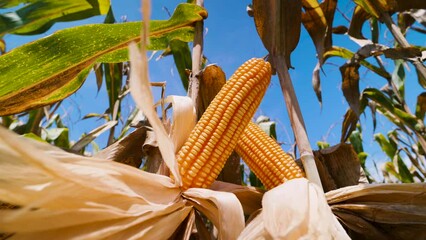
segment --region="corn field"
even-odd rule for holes
[[[152,18],[154,2],[141,0],[139,21],[118,20],[111,0],[0,0],[0,239],[277,239],[426,239],[426,130],[424,121],[426,110],[426,47],[408,42],[408,36],[412,31],[422,38],[426,32],[426,1],[408,0],[346,0],[343,11],[336,0],[254,0],[243,9],[267,54],[250,56],[227,78],[220,62],[212,64],[205,49],[207,32],[222,30],[205,28],[212,13],[203,0],[178,3],[173,10],[164,8],[170,18],[162,20]],[[341,91],[348,107],[341,119],[341,137],[336,145],[317,138],[317,146],[311,146],[307,125],[316,119],[303,118],[301,101],[307,93],[296,92],[293,68],[297,67],[293,61],[295,49],[303,48],[300,39],[303,27],[316,50],[306,57],[316,60],[310,81],[318,104],[323,105],[323,96],[330,89],[321,89],[321,79],[327,76],[326,67],[340,60]],[[91,75],[96,81],[97,93],[101,93],[108,107],[78,118],[84,121],[96,119],[98,125],[74,141],[72,131],[80,131],[78,122],[72,127],[61,109],[84,89]],[[276,88],[279,92],[294,137],[293,152],[284,149],[276,130],[277,123],[266,116],[255,117],[269,90]],[[375,130],[381,121],[392,127],[388,133],[374,132],[372,137],[386,159],[382,166],[370,167],[371,155],[365,146],[365,127]],[[152,81],[155,72],[150,64],[155,55],[159,62],[172,57],[179,80]],[[33,41],[9,49],[11,35],[35,37]],[[386,83],[380,87],[365,86],[365,71]],[[168,94],[167,87],[177,83],[186,94]],[[103,18],[103,23],[82,24],[78,22],[95,16]],[[413,97],[407,89],[414,84],[423,91]],[[70,24],[47,35],[50,29],[63,22]],[[103,136],[107,145],[101,148],[96,141]],[[356,51],[345,48],[345,41],[350,41]],[[337,25],[342,19],[346,19],[346,25]],[[318,126],[320,132],[330,126]],[[85,108],[97,103],[83,103]],[[405,73],[410,67],[415,74]],[[409,105],[415,97],[415,107]],[[272,83],[275,77],[279,86]]]

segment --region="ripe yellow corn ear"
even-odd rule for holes
[[[241,136],[235,149],[236,151],[242,158],[248,166],[261,181],[267,189],[273,188],[291,179],[305,177],[305,175],[303,171],[289,154],[285,153],[275,140],[270,137],[258,126],[251,121],[246,128],[242,136]]]
[[[207,188],[212,184],[219,174],[229,156],[237,144],[237,142],[247,125],[250,121],[259,105],[270,82],[271,74],[271,68],[270,64],[262,59],[253,58],[241,65],[222,88],[210,104],[191,133],[187,141],[178,153],[177,160],[179,166],[179,170],[183,181],[182,189],[187,189],[191,187],[198,187]]]

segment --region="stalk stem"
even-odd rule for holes
[[[188,96],[193,100],[195,111],[199,111],[198,110],[199,86],[200,86],[199,75],[201,69],[203,49],[203,33],[204,25],[203,21],[198,21],[195,25],[195,29],[192,54],[192,72],[189,78]],[[204,8],[204,0],[196,0],[196,4]],[[196,112],[197,117],[199,112]]]
[[[323,190],[322,186],[318,171],[316,166],[314,157],[309,141],[306,131],[305,125],[302,114],[300,108],[288,70],[286,61],[283,57],[279,56],[273,56],[273,61],[275,64],[277,71],[281,87],[284,97],[288,113],[294,134],[296,139],[296,143],[299,149],[302,162],[308,179],[312,182],[316,184]]]

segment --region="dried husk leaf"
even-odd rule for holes
[[[76,238],[87,239],[104,237],[119,234],[127,228],[134,226],[142,227],[148,222],[155,228],[157,223],[153,224],[150,220],[157,217],[166,215],[177,220],[181,214],[187,211],[183,199],[179,200],[180,190],[174,186],[170,178],[145,172],[116,162],[93,158],[88,158],[68,153],[48,145],[20,137],[0,127],[0,201],[23,207],[13,210],[0,210],[0,232],[14,232],[18,236],[25,238],[26,234],[34,239],[40,236],[46,237],[61,233],[64,238]],[[165,230],[163,237],[172,233]],[[147,236],[152,233],[148,231]]]
[[[361,167],[357,155],[351,144],[341,143],[334,146],[314,152],[315,159],[316,161],[324,190],[326,192],[340,188],[353,185],[358,185],[361,174]]]
[[[291,180],[265,193],[262,202],[263,208],[262,213],[257,216],[246,228],[240,236],[240,239],[341,239],[349,239],[345,231],[331,211],[321,189],[304,178],[300,178]]]
[[[235,194],[238,199],[242,205],[245,215],[251,215],[262,207],[262,198],[265,191],[254,187],[247,186],[243,186],[235,184],[219,181],[215,181],[210,188],[211,189],[216,191],[220,191],[229,192]]]
[[[163,126],[154,108],[154,104],[147,72],[147,60],[146,55],[140,53],[135,43],[129,44],[129,53],[132,64],[132,70],[130,76],[130,88],[131,94],[139,108],[143,111],[145,115],[151,123],[156,134],[159,145],[160,151],[163,157],[163,159],[173,175],[177,185],[181,186],[181,177],[178,170],[178,166],[175,159],[175,154],[174,152],[175,148],[173,143]],[[143,96],[147,95],[147,97]]]
[[[168,177],[149,173],[117,162],[71,154],[48,144],[21,137],[0,127],[0,202],[21,207],[12,209],[0,209],[0,233],[14,233],[13,237],[17,239],[53,239],[59,236],[63,239],[98,239],[102,238],[121,239],[166,239],[172,236],[195,207],[205,215],[209,216],[218,229],[220,239],[235,239],[244,227],[244,216],[242,207],[235,194],[204,189],[190,189],[183,193],[178,186],[179,181]],[[131,90],[135,100],[148,118],[156,135],[163,158],[169,154],[169,166],[172,171],[176,165],[173,144],[164,129],[153,108],[152,95],[147,78],[141,79],[138,71],[134,70],[130,85],[138,90]],[[133,60],[132,65],[136,69],[142,68],[137,49],[134,44],[131,48]]]
[[[412,184],[365,184],[347,187],[339,189],[326,193],[326,197],[333,211],[346,228],[351,232],[351,236],[357,239],[361,236],[368,239],[424,239],[426,236],[426,210],[426,184],[422,183],[416,183]]]
[[[194,207],[204,213],[213,223],[219,229],[219,239],[236,239],[245,227],[244,216],[242,207],[238,199],[234,194],[226,192],[214,191],[209,189],[195,188],[190,188],[183,193],[183,197],[190,200],[195,203]]]
[[[169,135],[173,142],[175,149],[173,150],[177,153],[189,136],[196,123],[196,115],[192,99],[186,96],[181,96],[171,95],[166,98],[163,102],[172,104],[173,108],[173,113],[171,131]]]
[[[140,128],[138,128],[128,135],[94,155],[94,157],[109,160],[120,162],[138,168],[141,164],[143,155],[142,146],[145,142],[147,137],[147,130],[144,126]]]

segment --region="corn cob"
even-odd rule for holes
[[[288,180],[295,178],[300,178],[305,176],[303,171],[289,154],[285,153],[275,140],[270,137],[258,126],[251,121],[247,126],[242,136],[241,136],[235,149],[249,167],[261,181],[267,189],[273,188]]]
[[[239,67],[215,97],[191,133],[187,141],[178,153],[177,160],[182,178],[182,189],[186,189],[192,187],[201,187],[206,188],[210,186],[219,174],[229,156],[235,147],[239,138],[250,121],[254,114],[270,82],[271,72],[271,68],[270,64],[262,59],[250,59]]]

